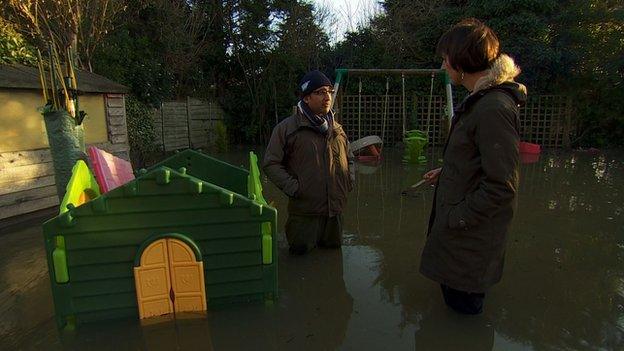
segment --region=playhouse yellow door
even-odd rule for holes
[[[172,313],[174,310],[170,295],[171,291],[171,287],[169,267],[169,260],[167,240],[162,238],[148,246],[144,251],[141,257],[141,262],[140,266],[134,268],[134,273],[139,311],[140,319]]]
[[[168,239],[170,272],[173,292],[173,300],[175,312],[205,311],[206,307],[205,288],[202,262],[197,262],[193,251],[184,242],[174,239]]]
[[[205,287],[202,262],[197,262],[193,251],[182,241],[174,239],[161,239],[149,245],[142,254],[140,266],[134,268],[135,280],[140,319],[177,312],[206,311]]]

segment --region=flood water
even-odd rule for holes
[[[482,316],[460,316],[445,308],[438,285],[420,275],[418,269],[433,192],[431,188],[418,189],[402,196],[402,190],[417,182],[426,170],[439,164],[439,150],[428,154],[429,164],[422,167],[402,165],[400,151],[386,149],[381,166],[359,165],[355,189],[345,213],[345,232],[342,250],[317,250],[303,257],[289,257],[283,233],[286,214],[286,198],[271,184],[265,183],[265,197],[278,207],[280,227],[279,278],[280,298],[274,304],[239,305],[208,312],[207,318],[164,319],[151,325],[125,320],[86,325],[73,332],[59,332],[55,325],[40,222],[2,231],[0,251],[0,350],[336,350],[624,350],[624,153],[616,151],[594,153],[574,152],[545,152],[537,162],[523,165],[517,213],[509,237],[503,280],[486,294],[485,310]],[[217,156],[226,161],[247,167],[246,151],[240,150]]]

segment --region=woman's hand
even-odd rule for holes
[[[441,172],[442,167],[439,168],[435,169],[429,171],[423,175],[423,179],[425,180],[427,184],[431,185],[435,183],[437,180]]]

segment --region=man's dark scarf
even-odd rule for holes
[[[330,110],[326,115],[322,116],[317,116],[310,110],[308,106],[304,101],[300,100],[297,105],[299,110],[310,122],[313,127],[321,134],[326,134],[333,126],[333,111]]]

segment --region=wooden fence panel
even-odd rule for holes
[[[222,121],[224,117],[224,113],[221,107],[217,104],[213,102],[207,102],[191,98],[187,98],[185,102],[166,102],[162,103],[161,108],[154,111],[153,116],[154,128],[156,135],[156,145],[164,151],[169,151],[187,148],[200,148],[207,147],[214,139],[214,128],[217,121]]]
[[[56,191],[53,162],[50,149],[42,149],[0,153],[0,220],[11,217],[59,205],[59,201]],[[108,142],[92,145],[121,157],[127,155],[127,143],[115,144]]]
[[[189,148],[189,135],[186,103],[182,102],[166,102],[161,105],[163,120],[163,133],[164,151],[168,151],[186,148]]]

